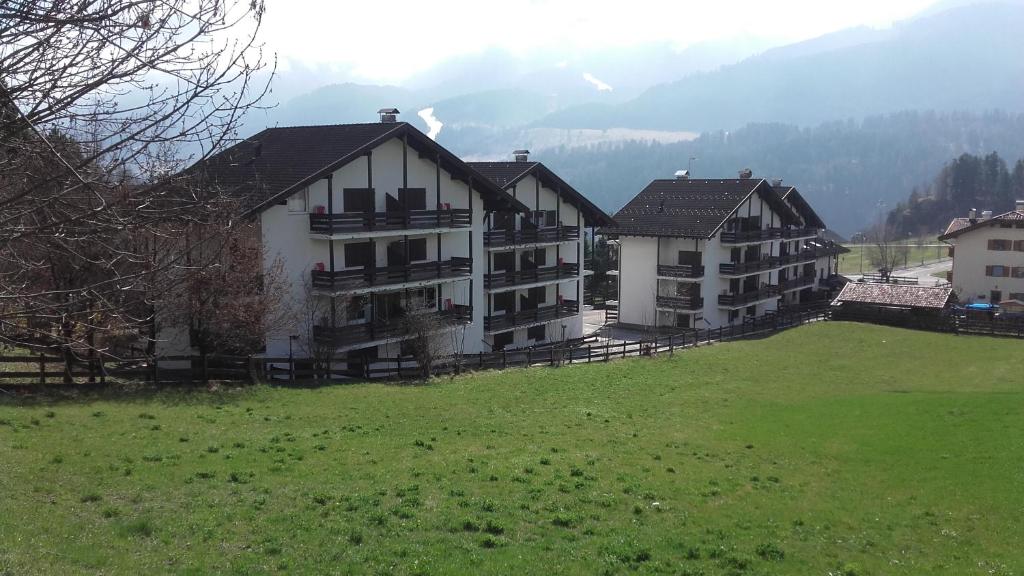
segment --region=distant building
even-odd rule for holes
[[[998,304],[1004,300],[1024,301],[1024,200],[1017,200],[1014,211],[994,216],[987,210],[979,214],[972,210],[968,217],[953,219],[939,240],[951,244],[950,251],[953,257],[953,267],[949,279],[961,302]]]
[[[654,180],[613,217],[617,224],[600,232],[619,241],[619,322],[626,325],[699,329],[733,324],[777,310],[781,306],[827,300],[837,283],[838,255],[847,249],[823,237],[825,224],[795,188],[751,177],[749,171],[742,172],[740,179],[690,179],[684,170],[674,179]]]

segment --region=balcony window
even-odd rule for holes
[[[991,277],[1009,277],[1009,267],[1000,265],[987,265],[986,268],[986,276]]]
[[[997,251],[1007,251],[1012,249],[1012,241],[1004,239],[988,239],[988,250]]]
[[[375,207],[374,202],[374,189],[352,188],[344,188],[343,193],[344,212],[373,212]]]
[[[537,325],[527,329],[527,338],[534,341],[538,342],[546,340],[546,325]]]
[[[370,242],[360,242],[358,243],[346,243],[344,246],[344,252],[345,266],[347,268],[372,266],[374,259],[371,249],[372,245]]]
[[[1016,240],[1018,241],[1014,241],[1014,250],[1020,252],[1024,252],[1024,240]]]
[[[288,198],[287,205],[287,209],[289,213],[298,214],[308,213],[308,187],[299,192]]]
[[[496,294],[493,297],[493,308],[495,312],[515,313],[515,291],[509,291]]]
[[[1011,276],[1014,278],[1024,278],[1024,267],[1011,267]]]

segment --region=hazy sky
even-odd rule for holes
[[[667,41],[681,48],[697,42],[748,35],[787,41],[801,40],[855,25],[885,26],[916,13],[935,0],[691,0],[669,1],[645,0],[508,0],[500,2],[489,0],[391,0],[376,2],[345,0],[268,0],[264,34],[268,47],[277,52],[284,70],[296,62],[311,66],[327,66],[367,81],[398,82],[449,57],[493,48],[536,53],[556,49],[559,53]]]

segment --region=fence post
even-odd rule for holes
[[[531,366],[532,364],[532,350],[531,348],[527,348],[527,361],[526,363],[527,367]]]
[[[40,371],[40,385],[46,385],[45,360],[45,353],[40,353],[39,361]]]
[[[553,347],[548,350],[550,350],[549,355],[549,365],[554,367],[555,363],[555,356],[554,349]]]
[[[669,339],[669,352],[671,358],[674,354],[673,341],[674,336],[670,334]]]
[[[502,365],[503,369],[507,369],[507,352],[504,348],[502,351]]]
[[[623,343],[622,357],[625,358],[626,358],[627,350],[627,343],[625,340]]]
[[[249,374],[250,383],[254,384],[258,383],[258,377],[256,371],[256,366],[254,357],[251,355],[247,355],[247,370]]]
[[[483,361],[483,353],[482,350],[479,354],[479,368],[482,369],[484,364]]]
[[[289,368],[289,382],[295,382],[295,369],[294,358],[291,356],[289,356],[288,364]]]
[[[208,363],[208,355],[204,354],[202,356],[202,368],[203,380],[204,384],[209,384]]]
[[[106,372],[102,357],[98,358],[98,365],[100,376],[100,384],[105,385]]]
[[[592,345],[588,344],[587,347],[587,363],[591,363],[591,351]]]
[[[605,354],[604,361],[607,362],[610,360],[610,350],[611,344],[606,342],[605,347]]]

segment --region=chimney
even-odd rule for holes
[[[1024,200],[1017,199],[1015,203],[1015,211],[1020,212],[1024,212]]]
[[[981,217],[982,220],[986,220],[991,219],[992,215],[992,211],[990,210],[986,210],[982,212]]]
[[[521,149],[513,151],[514,160],[517,162],[527,162],[529,157],[530,151],[525,149]]]
[[[689,170],[677,170],[674,175],[676,180],[689,180]]]
[[[972,223],[976,222],[977,218],[977,209],[973,208],[969,210],[968,217],[969,221]]]
[[[742,179],[750,179],[753,175],[752,171],[748,168],[745,168],[739,171],[739,178]]]
[[[383,108],[378,111],[380,118],[380,123],[397,123],[397,118],[400,112],[397,108]]]
[[[775,188],[781,188],[783,184],[783,179],[773,179],[772,182],[772,186]]]

